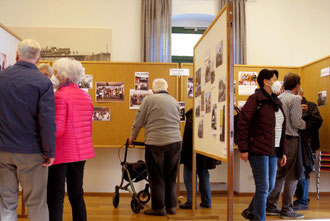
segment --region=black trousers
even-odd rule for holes
[[[151,191],[152,209],[161,209],[165,207],[168,208],[175,208],[177,204],[177,197],[176,180],[180,157],[182,142],[177,142],[168,145],[162,146],[158,146],[146,145],[145,155],[145,159],[147,167],[148,175]]]
[[[59,164],[49,167],[48,183],[47,196],[47,200],[49,211],[50,221],[62,221],[63,217],[63,205],[65,193],[65,179],[67,182],[67,190],[69,199],[72,209],[72,213],[73,221],[87,221],[86,209],[83,194],[83,180],[85,161],[78,161],[80,162],[67,163]]]

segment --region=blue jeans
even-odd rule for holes
[[[209,179],[209,173],[207,169],[203,169],[198,167],[196,168],[199,181],[199,190],[201,194],[201,201],[203,205],[211,206],[211,193]],[[192,165],[186,164],[184,166],[184,182],[187,192],[187,200],[186,204],[188,205],[192,205]]]
[[[266,208],[267,198],[269,194],[273,189],[275,184],[276,177],[277,163],[277,156],[260,156],[249,154],[248,158],[251,166],[256,188],[255,194],[250,204],[248,209],[254,216],[254,220],[265,220],[266,215],[265,214]]]
[[[303,179],[298,182],[297,187],[295,194],[297,198],[296,202],[302,205],[307,206],[308,206],[308,199],[309,183],[309,179]]]

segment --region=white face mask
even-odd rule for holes
[[[55,75],[53,75],[50,79],[53,85],[54,89],[57,89],[59,87],[60,83],[58,79],[57,79]]]
[[[280,82],[279,81],[275,81],[271,87],[272,91],[272,92],[276,94],[280,92],[282,86]]]

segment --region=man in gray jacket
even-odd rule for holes
[[[290,73],[285,77],[284,86],[285,91],[279,97],[283,105],[287,124],[286,125],[286,139],[288,152],[286,165],[282,167],[278,166],[275,186],[272,192],[268,197],[266,213],[268,215],[279,215],[285,219],[299,219],[304,218],[304,214],[295,213],[293,210],[293,197],[298,181],[296,170],[297,168],[297,159],[299,148],[299,137],[298,130],[302,130],[306,128],[306,124],[302,117],[302,110],[301,103],[302,97],[298,95],[300,90],[300,77],[296,74]],[[284,186],[281,211],[277,206],[283,185]]]
[[[180,156],[181,149],[180,116],[179,104],[173,97],[168,94],[168,87],[167,82],[163,79],[155,79],[153,83],[153,92],[155,93],[144,98],[135,118],[132,128],[129,143],[132,144],[132,141],[136,139],[141,128],[145,127],[145,145],[146,143],[145,155],[151,191],[152,209],[144,211],[145,214],[150,215],[165,216],[166,214],[175,214],[177,202],[176,196],[176,179]]]

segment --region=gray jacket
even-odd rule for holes
[[[145,144],[158,146],[162,146],[181,141],[180,122],[180,114],[179,105],[177,101],[171,96],[166,92],[159,92],[152,95],[146,96],[143,100],[141,105],[136,115],[132,128],[131,132],[131,136],[134,140],[137,137],[140,130],[143,126],[145,129]]]

